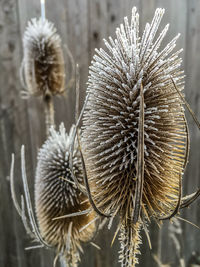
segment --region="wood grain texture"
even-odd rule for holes
[[[19,78],[19,70],[23,54],[22,43],[22,36],[29,19],[40,15],[40,1],[20,0],[0,0],[0,252],[0,267],[32,267],[39,266],[43,267],[52,266],[53,253],[44,249],[25,251],[24,248],[32,244],[26,234],[21,221],[13,206],[10,194],[9,181],[9,171],[11,159],[11,153],[15,153],[16,157],[15,172],[15,182],[19,200],[22,188],[20,165],[20,148],[23,143],[26,147],[27,171],[31,193],[33,198],[33,190],[37,151],[44,141],[45,135],[45,129],[42,103],[40,99],[31,98],[27,100],[21,99],[20,94],[21,86]],[[97,0],[47,0],[46,12],[48,19],[55,23],[56,28],[62,37],[63,43],[67,44],[80,68],[80,102],[81,106],[84,100],[89,66],[95,49],[104,46],[102,39],[115,36],[115,28],[122,22],[124,15],[130,18],[132,6],[137,6],[140,13],[140,32],[144,29],[145,23],[151,21],[156,7],[164,7],[166,11],[161,25],[161,29],[166,23],[170,23],[169,32],[164,40],[164,45],[180,32],[181,36],[178,41],[177,48],[184,48],[182,55],[186,78],[186,86],[185,90],[186,98],[200,120],[200,4],[199,0]],[[151,252],[148,247],[147,238],[143,236],[142,253],[139,266],[146,267],[152,267],[157,266],[151,254],[158,254],[162,259],[163,263],[171,263],[171,266],[179,266],[174,243],[170,237],[169,223],[165,222],[161,230],[154,222],[150,227],[150,235],[153,247]],[[95,242],[102,247],[101,252],[89,245],[85,245],[85,253],[82,257],[81,267],[119,267],[117,250],[119,245],[116,241],[111,249],[110,245],[115,229],[115,224],[110,231],[106,230],[99,234]],[[188,113],[191,142],[191,148],[188,167],[184,179],[184,194],[192,192],[200,186],[200,133]],[[192,226],[184,222],[180,222],[182,233],[180,237],[182,244],[182,252],[187,267],[191,261],[193,251],[200,254],[200,232]],[[67,96],[63,98],[59,97],[55,98],[56,112],[56,123],[64,122],[68,131],[74,121],[75,101],[75,85],[67,91]],[[189,208],[182,212],[180,216],[200,225],[200,199]],[[72,69],[69,58],[65,52],[66,64],[66,78],[70,76]]]

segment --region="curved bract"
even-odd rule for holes
[[[143,35],[139,38],[139,15],[133,7],[131,22],[126,18],[116,31],[116,39],[109,38],[109,42],[105,40],[106,50],[96,50],[90,69],[88,87],[89,99],[83,116],[82,139],[84,151],[83,150],[89,181],[97,207],[106,212],[110,212],[114,215],[120,214],[123,231],[123,240],[131,240],[135,238],[124,237],[124,233],[129,233],[134,237],[139,230],[139,224],[145,221],[141,218],[158,217],[168,215],[176,206],[178,200],[180,180],[184,171],[187,142],[187,132],[184,111],[181,99],[173,84],[172,79],[176,82],[179,91],[183,91],[184,75],[180,68],[182,60],[179,55],[182,50],[174,52],[178,35],[162,49],[159,49],[168,29],[168,24],[158,35],[157,31],[164,12],[164,9],[157,9],[151,24],[147,23]],[[131,222],[133,218],[138,187],[140,183],[141,197],[140,201],[141,211],[135,223]],[[139,152],[142,156],[143,171],[142,175],[138,175],[139,169],[138,164]],[[122,261],[122,266],[134,266],[137,260],[130,260]],[[141,129],[139,123],[141,114],[143,114],[144,122]],[[130,256],[125,253],[122,257],[126,258]],[[140,135],[144,140],[142,147]],[[143,113],[140,110],[143,105]],[[136,224],[138,229],[136,232]]]
[[[50,130],[50,135],[39,151],[38,158],[38,163],[36,171],[35,192],[35,201],[36,213],[40,231],[42,236],[46,242],[52,246],[56,247],[58,253],[60,253],[66,260],[69,265],[75,266],[79,260],[79,250],[81,250],[81,241],[86,242],[92,238],[95,230],[95,222],[92,222],[95,217],[94,212],[83,215],[58,219],[54,220],[55,218],[84,210],[90,208],[90,204],[85,195],[80,192],[74,184],[69,166],[69,151],[72,139],[73,126],[71,129],[69,135],[66,132],[63,124],[61,124],[59,131],[55,131],[53,127]],[[83,173],[79,151],[76,141],[73,156],[73,165],[74,173],[80,183],[83,183]],[[84,230],[80,231],[85,225],[89,225]]]

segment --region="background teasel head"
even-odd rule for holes
[[[39,18],[39,19],[34,18],[29,21],[23,38],[24,56],[22,66],[24,81],[25,86],[30,94],[37,95],[43,95],[43,96],[47,94],[54,95],[60,94],[64,92],[65,84],[65,70],[64,59],[60,36],[58,35],[53,23],[50,22],[46,19]]]
[[[75,266],[79,260],[79,250],[81,250],[81,241],[86,242],[92,238],[95,230],[95,222],[93,221],[95,217],[94,212],[84,215],[57,219],[53,221],[53,218],[61,217],[65,215],[78,212],[89,208],[90,204],[85,195],[80,192],[74,184],[69,166],[69,152],[72,139],[72,135],[74,127],[71,128],[69,135],[66,132],[64,125],[61,123],[59,131],[55,131],[53,127],[50,130],[50,134],[47,140],[43,145],[38,154],[38,163],[36,172],[35,193],[35,201],[36,213],[40,231],[43,238],[48,244],[57,248],[57,252],[63,256],[69,266]],[[77,143],[76,141],[73,154],[73,166],[74,174],[82,185],[83,182],[83,175],[81,161]],[[85,230],[80,231],[83,227]]]
[[[120,258],[121,266],[134,266],[137,261],[135,255],[138,251],[138,246],[140,242],[139,233],[141,223],[145,224],[145,218],[165,216],[174,210],[179,197],[180,182],[186,165],[187,143],[187,129],[182,101],[174,85],[175,81],[179,91],[183,91],[184,75],[180,68],[182,60],[179,56],[181,51],[172,52],[176,45],[177,36],[161,50],[160,46],[168,30],[168,25],[157,35],[157,31],[164,12],[164,9],[157,9],[151,24],[147,23],[141,39],[139,35],[139,15],[133,7],[131,22],[125,17],[124,22],[116,31],[116,39],[109,38],[109,42],[105,41],[107,51],[96,49],[90,69],[88,88],[89,97],[83,118],[83,130],[82,139],[84,147],[84,155],[89,181],[97,207],[105,212],[110,213],[114,216],[120,213],[121,221],[121,253]]]

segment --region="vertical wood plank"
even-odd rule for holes
[[[199,1],[193,0],[191,1],[187,1],[187,30],[185,42],[186,49],[185,50],[185,61],[186,83],[186,88],[185,92],[187,101],[189,102],[193,110],[200,120],[200,92],[199,88],[200,80],[200,33],[199,29],[200,17],[200,8]],[[191,143],[190,148],[190,152],[189,163],[187,167],[187,171],[185,177],[185,190],[184,190],[187,194],[196,190],[200,185],[200,167],[199,163],[200,157],[200,133],[192,119],[190,115],[188,115]],[[183,225],[184,232],[185,252],[187,263],[191,257],[192,259],[192,253],[199,253],[199,249],[200,236],[198,231],[194,228],[187,224]],[[199,204],[199,200],[188,209],[184,211],[184,217],[193,222],[199,225],[200,221]]]

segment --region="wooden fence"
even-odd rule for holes
[[[22,43],[22,37],[29,18],[40,16],[40,5],[39,0],[0,0],[0,267],[32,267],[39,266],[43,267],[52,266],[53,255],[50,251],[43,249],[25,251],[24,248],[31,245],[23,227],[22,223],[12,203],[9,185],[9,171],[11,160],[11,153],[15,153],[16,157],[15,174],[16,187],[19,199],[22,192],[22,186],[20,166],[20,146],[25,143],[28,176],[32,197],[37,153],[45,138],[45,132],[42,102],[38,99],[32,98],[28,100],[21,99],[20,94],[21,86],[19,76],[19,70],[23,54]],[[80,66],[81,105],[84,99],[89,66],[95,49],[103,46],[102,39],[115,34],[115,28],[122,22],[124,15],[130,18],[132,6],[137,6],[140,14],[140,30],[144,29],[145,22],[151,21],[155,8],[164,7],[166,12],[162,22],[162,26],[169,22],[171,27],[164,42],[167,42],[180,32],[181,36],[178,42],[178,48],[184,47],[182,55],[186,77],[186,86],[185,90],[186,98],[200,119],[200,0],[56,0],[47,0],[46,11],[48,19],[55,23],[64,43],[67,43],[76,61]],[[185,266],[179,264],[177,254],[179,253],[171,236],[167,221],[161,229],[153,223],[150,228],[150,234],[153,248],[150,252],[145,235],[143,239],[142,255],[140,257],[140,267],[158,266],[153,258],[153,254],[159,255],[163,263],[167,263],[173,266]],[[85,253],[82,257],[82,262],[79,266],[96,267],[119,267],[117,250],[119,245],[117,241],[111,249],[110,244],[115,230],[113,226],[112,231],[105,230],[98,236],[96,243],[102,247],[101,252],[89,245],[85,247]],[[189,161],[184,179],[184,194],[192,192],[200,186],[200,134],[189,115],[188,117],[191,140],[191,147]],[[197,260],[200,253],[200,230],[185,222],[180,221],[181,234],[177,234],[180,246],[180,255],[184,257],[186,266],[193,266],[188,263]],[[75,91],[73,87],[68,93],[66,98],[56,98],[56,123],[64,122],[68,130],[74,121],[75,99]],[[179,215],[200,226],[200,201],[197,202]],[[67,67],[66,72],[68,77],[70,76],[71,68],[68,57],[66,63]],[[194,266],[200,266],[200,263]]]

